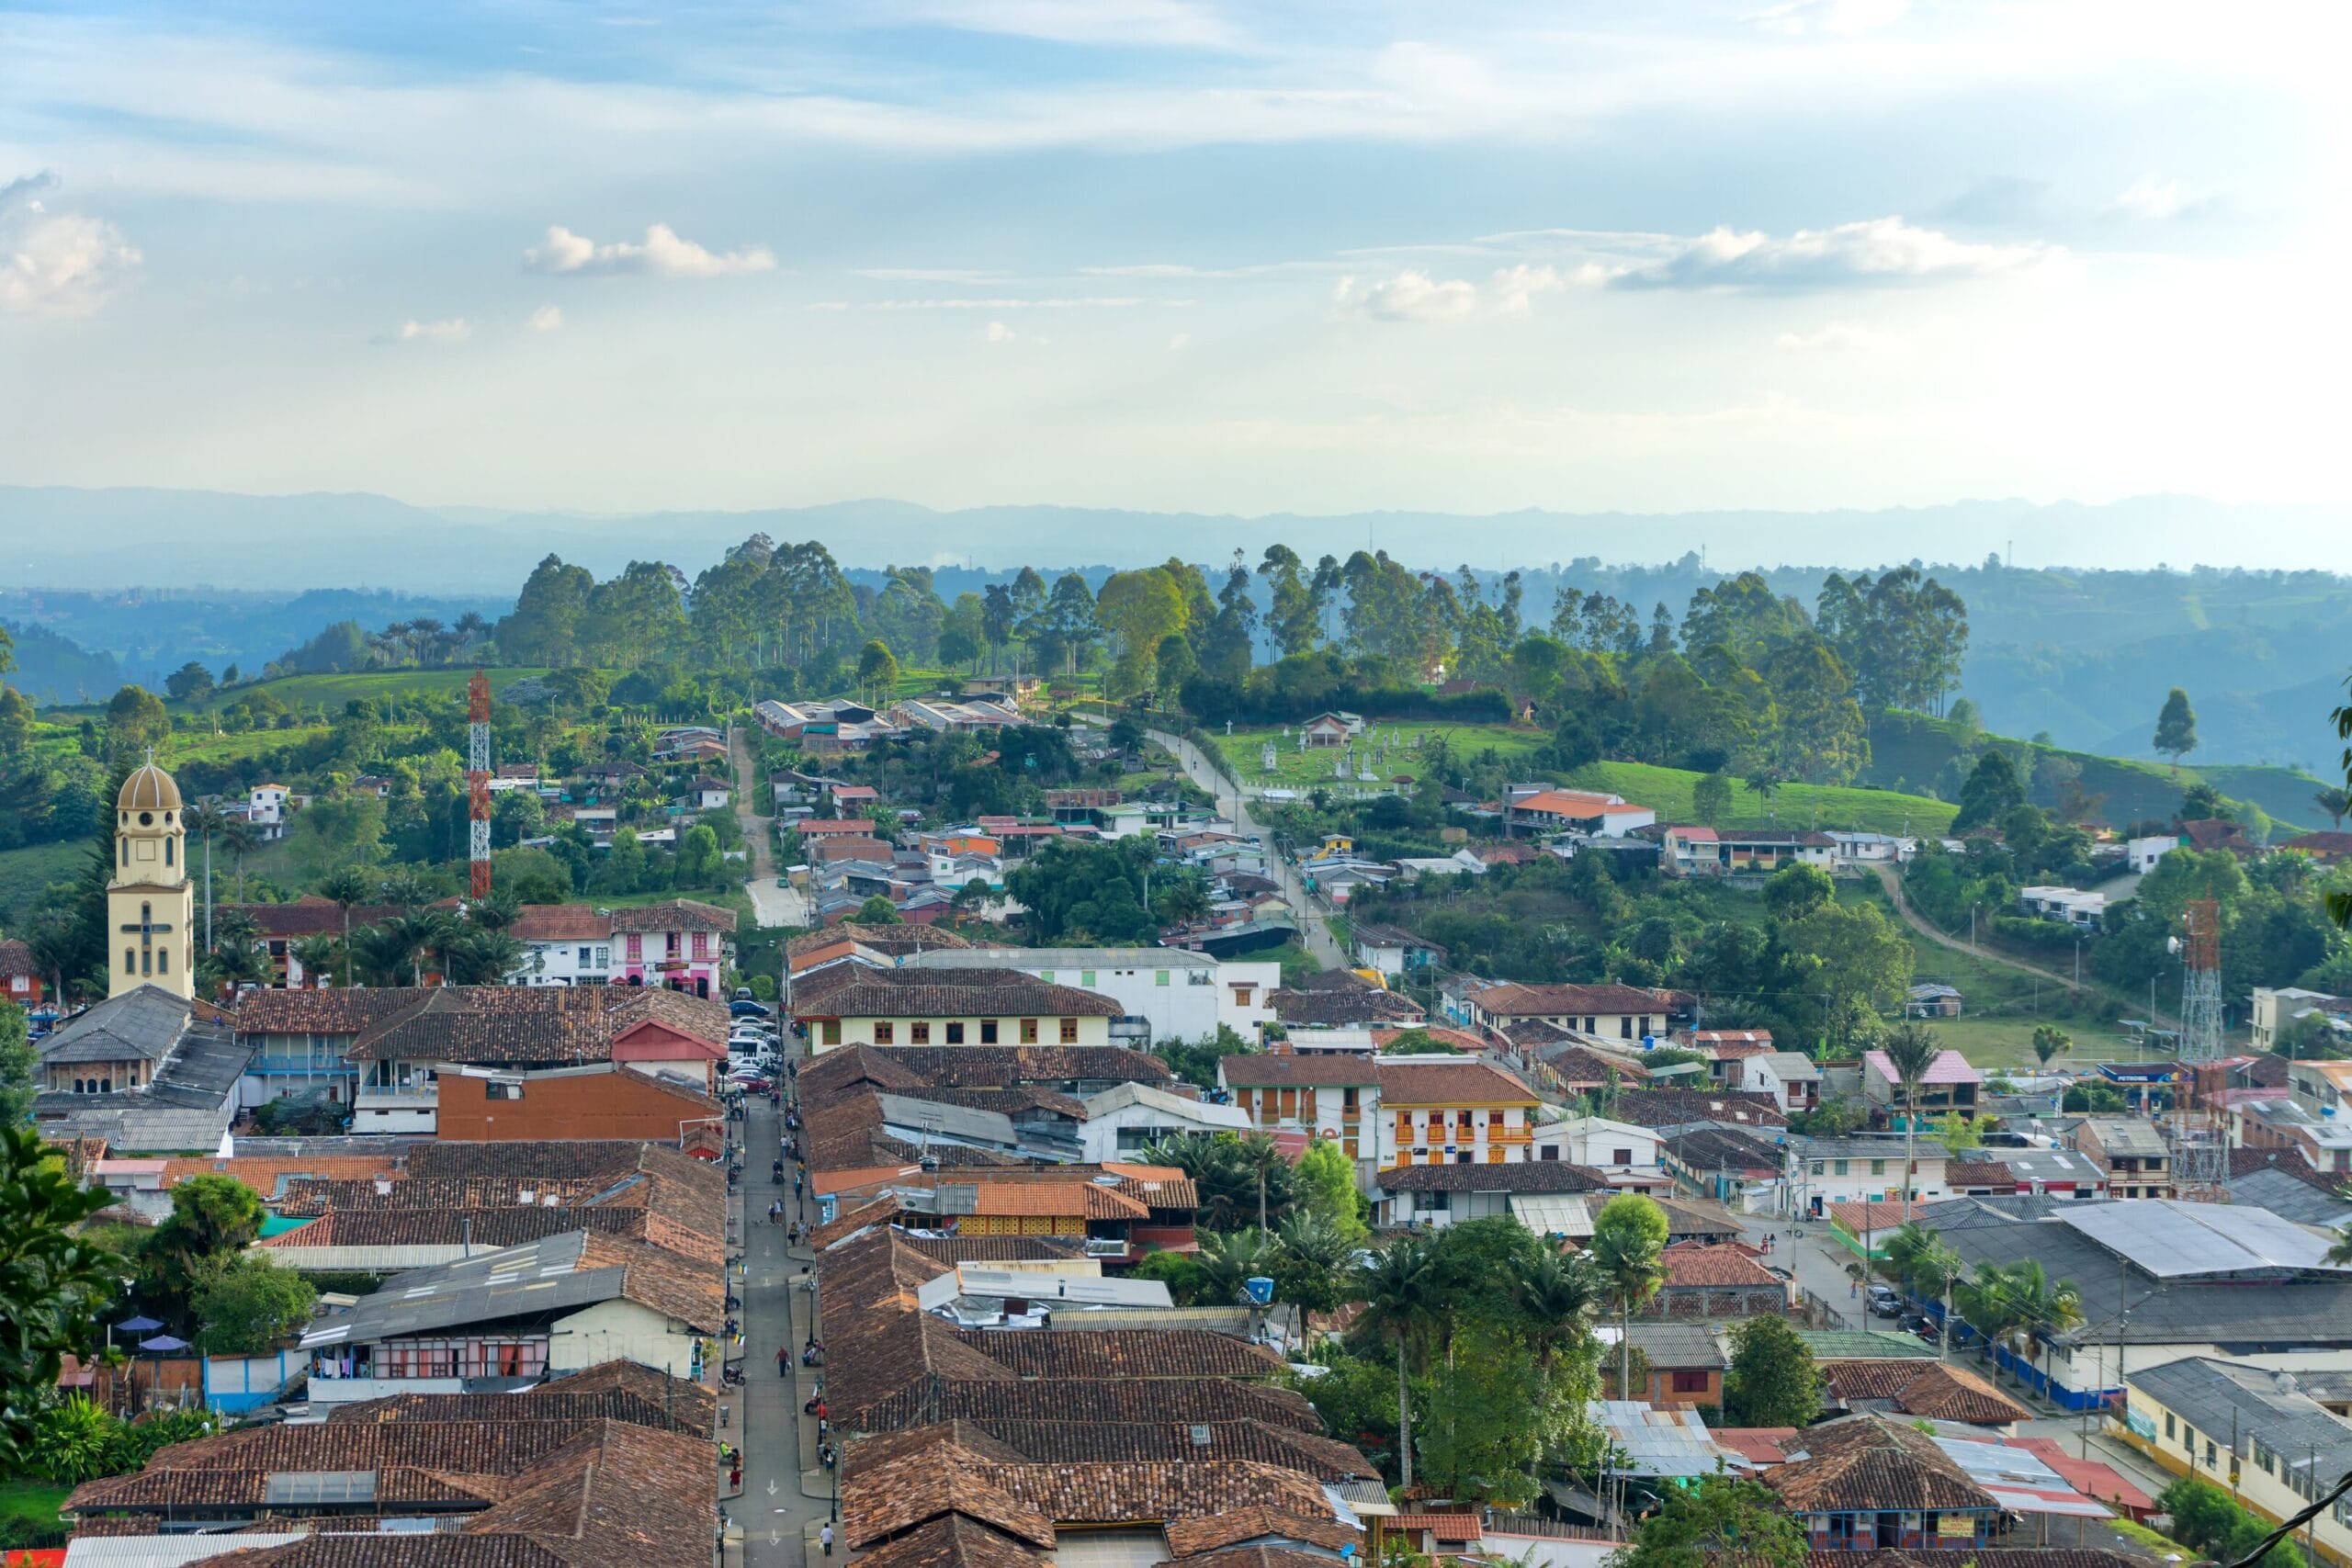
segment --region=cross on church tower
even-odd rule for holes
[[[173,927],[167,922],[159,922],[153,918],[152,904],[142,903],[141,907],[141,919],[135,923],[126,923],[120,929],[126,934],[138,934],[141,940],[140,970],[142,975],[153,973],[153,955],[156,934],[171,932]]]

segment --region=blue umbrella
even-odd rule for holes
[[[190,1341],[168,1335],[159,1335],[139,1342],[139,1349],[153,1352],[165,1352],[189,1348]]]
[[[141,1315],[132,1317],[116,1325],[125,1332],[142,1333],[163,1328],[164,1325],[160,1321]]]

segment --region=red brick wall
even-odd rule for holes
[[[449,1141],[646,1139],[675,1142],[682,1122],[711,1114],[707,1103],[633,1073],[614,1073],[537,1078],[523,1083],[521,1100],[489,1100],[491,1080],[446,1073],[438,1078],[437,1137]]]

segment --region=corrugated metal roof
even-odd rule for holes
[[[2060,1221],[2159,1279],[2267,1271],[2297,1272],[2325,1268],[2330,1241],[2263,1209],[2158,1199],[2128,1201],[2086,1206],[2062,1213]]]
[[[83,1536],[69,1543],[65,1558],[66,1568],[177,1568],[241,1551],[264,1549],[289,1544],[305,1539],[307,1532],[254,1532],[197,1535]]]

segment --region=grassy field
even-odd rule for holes
[[[414,670],[411,669],[338,674],[294,675],[272,681],[244,684],[215,694],[197,704],[167,703],[175,711],[216,712],[256,690],[265,690],[291,709],[339,711],[347,700],[401,695],[463,695],[471,676],[470,670]],[[500,667],[486,671],[493,691],[522,678],[548,673],[545,667]]]
[[[1727,825],[1753,827],[1770,825],[1792,829],[1834,829],[1913,834],[1941,834],[1957,813],[1956,806],[1918,796],[1856,787],[1790,784],[1777,789],[1768,801],[1736,781]],[[1629,762],[1603,761],[1578,770],[1568,781],[1573,786],[1611,792],[1657,810],[1661,824],[1695,821],[1692,790],[1702,774],[1694,772]]]
[[[47,885],[75,876],[84,869],[92,852],[86,840],[76,840],[0,852],[0,919],[20,919]]]
[[[1915,982],[1947,984],[1962,992],[1964,1011],[1961,1019],[1930,1021],[1943,1044],[1962,1052],[1974,1066],[1988,1071],[2035,1066],[2030,1043],[2036,1027],[2049,1023],[2066,1032],[2075,1043],[2060,1064],[2135,1059],[2132,1038],[2112,1020],[2146,1017],[2147,997],[2135,998],[2091,980],[2079,1000],[2064,986],[2018,972],[1991,957],[1951,949],[1897,922],[1915,950]],[[1891,921],[1899,919],[1875,882],[1841,882],[1840,899],[1876,904]],[[2039,966],[2064,975],[2072,972],[2071,958],[2042,958]],[[2158,1002],[2169,1008],[2173,999],[2159,996]]]
[[[58,1509],[72,1489],[66,1485],[31,1479],[0,1480],[0,1518],[9,1519],[23,1518],[40,1525],[54,1525],[58,1520]]]
[[[1282,727],[1236,728],[1228,737],[1220,728],[1210,731],[1248,785],[1306,789],[1317,784],[1351,784],[1362,781],[1335,777],[1336,749],[1299,750],[1297,726],[1285,736]],[[1384,780],[1400,773],[1419,776],[1415,741],[1425,736],[1443,736],[1456,761],[1467,761],[1490,747],[1508,761],[1521,759],[1550,741],[1550,734],[1537,728],[1498,725],[1442,724],[1424,721],[1375,721],[1370,728],[1384,737],[1396,737],[1379,771]],[[1276,769],[1271,774],[1261,766],[1263,747],[1270,742],[1275,747]]]

